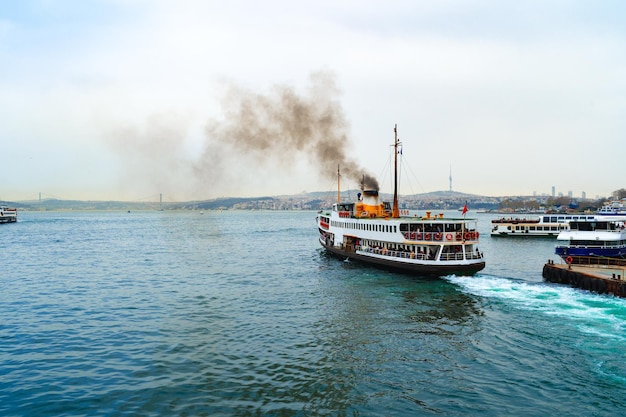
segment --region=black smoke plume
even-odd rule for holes
[[[348,136],[348,124],[338,98],[339,93],[332,74],[326,73],[316,73],[311,75],[310,82],[305,94],[298,94],[293,87],[285,85],[276,85],[266,95],[233,85],[228,87],[222,100],[223,120],[210,120],[206,127],[207,142],[202,160],[196,165],[195,170],[205,176],[208,172],[220,169],[224,163],[220,155],[224,155],[224,147],[228,147],[256,158],[260,161],[278,164],[285,168],[293,164],[295,155],[305,155],[313,165],[318,166],[320,175],[325,178],[336,178],[338,165],[343,178],[348,178],[359,184],[365,178],[365,188],[378,191],[379,187],[375,178],[367,173],[353,160],[347,154],[347,150],[351,144]]]

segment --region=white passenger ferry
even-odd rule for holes
[[[17,220],[17,209],[15,208],[10,208],[6,206],[0,206],[0,223],[7,223],[16,222]]]
[[[555,248],[555,253],[565,260],[568,263],[577,263],[583,257],[587,262],[589,257],[620,258],[626,258],[626,226],[623,216],[620,221],[615,218],[604,216],[596,219],[584,221],[572,221],[570,225],[570,230],[561,232],[557,237],[558,243]]]
[[[603,216],[626,216],[626,200],[616,200],[605,204],[598,210],[597,214]]]
[[[387,268],[406,272],[417,275],[433,275],[440,276],[452,274],[470,275],[485,268],[484,254],[478,250],[479,234],[477,227],[477,220],[461,218],[444,218],[443,214],[436,215],[426,212],[424,216],[401,214],[398,205],[397,176],[397,156],[400,143],[397,137],[397,129],[394,128],[394,194],[393,203],[379,201],[379,190],[366,190],[363,183],[356,202],[341,203],[338,191],[338,202],[329,210],[319,211],[317,218],[320,244],[330,253],[348,259],[356,260]]]
[[[534,236],[539,237],[556,237],[561,231],[568,230],[570,221],[582,221],[595,219],[595,215],[575,214],[545,214],[539,216],[519,218],[515,218],[511,217],[492,220],[491,236],[505,236],[528,237]]]

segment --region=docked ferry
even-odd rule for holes
[[[10,208],[6,206],[0,206],[0,223],[7,223],[16,222],[17,220],[17,209],[15,208]]]
[[[606,219],[599,218],[589,221],[571,221],[569,230],[561,232],[557,238],[558,242],[555,248],[555,253],[568,263],[577,263],[578,258],[583,257],[593,257],[626,258],[626,224],[624,220]]]
[[[600,215],[607,216],[605,215],[612,216],[626,216],[626,200],[616,200],[605,204],[598,210],[597,214]]]
[[[492,220],[491,236],[506,236],[529,237],[533,236],[542,237],[554,237],[558,236],[560,232],[568,230],[570,222],[575,221],[595,220],[595,215],[573,214],[546,214],[541,216],[520,218],[512,218],[512,217],[496,219]]]
[[[389,269],[420,275],[440,276],[453,274],[470,275],[482,270],[485,266],[484,254],[478,249],[479,235],[477,228],[477,220],[461,218],[444,218],[444,214],[432,215],[427,211],[424,216],[411,215],[407,212],[401,213],[398,204],[397,177],[397,156],[400,143],[397,136],[397,128],[394,128],[394,195],[392,203],[379,201],[378,190],[365,189],[365,182],[362,183],[361,190],[355,202],[341,203],[338,190],[338,202],[333,205],[332,209],[320,211],[317,216],[320,244],[330,253],[343,258],[360,261]]]

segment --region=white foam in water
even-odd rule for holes
[[[470,276],[449,276],[444,279],[459,286],[464,292],[488,298],[501,300],[514,307],[526,310],[537,311],[547,315],[561,317],[575,322],[579,330],[587,333],[622,341],[626,340],[626,299],[614,297],[609,295],[601,295],[563,285],[527,282],[488,275]]]

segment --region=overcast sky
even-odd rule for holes
[[[82,199],[157,200],[161,192],[167,202],[228,196],[258,196],[334,190],[336,172],[313,155],[325,140],[336,143],[344,157],[378,178],[383,192],[392,191],[387,168],[395,123],[402,143],[402,194],[447,190],[452,171],[452,190],[488,196],[549,194],[553,185],[559,193],[596,198],[626,187],[626,24],[626,1],[387,0],[329,1],[91,0],[0,0],[0,201],[43,198]],[[242,115],[255,112],[259,103],[277,107],[272,114],[291,112],[282,94],[286,91],[307,106],[324,108],[312,112],[316,121],[331,111],[335,124],[300,138],[308,144],[287,137],[300,120],[289,115],[287,127],[265,129],[263,113],[255,115],[252,132]],[[246,135],[262,132],[276,138],[248,144]],[[356,181],[345,177],[342,188],[357,187]]]

